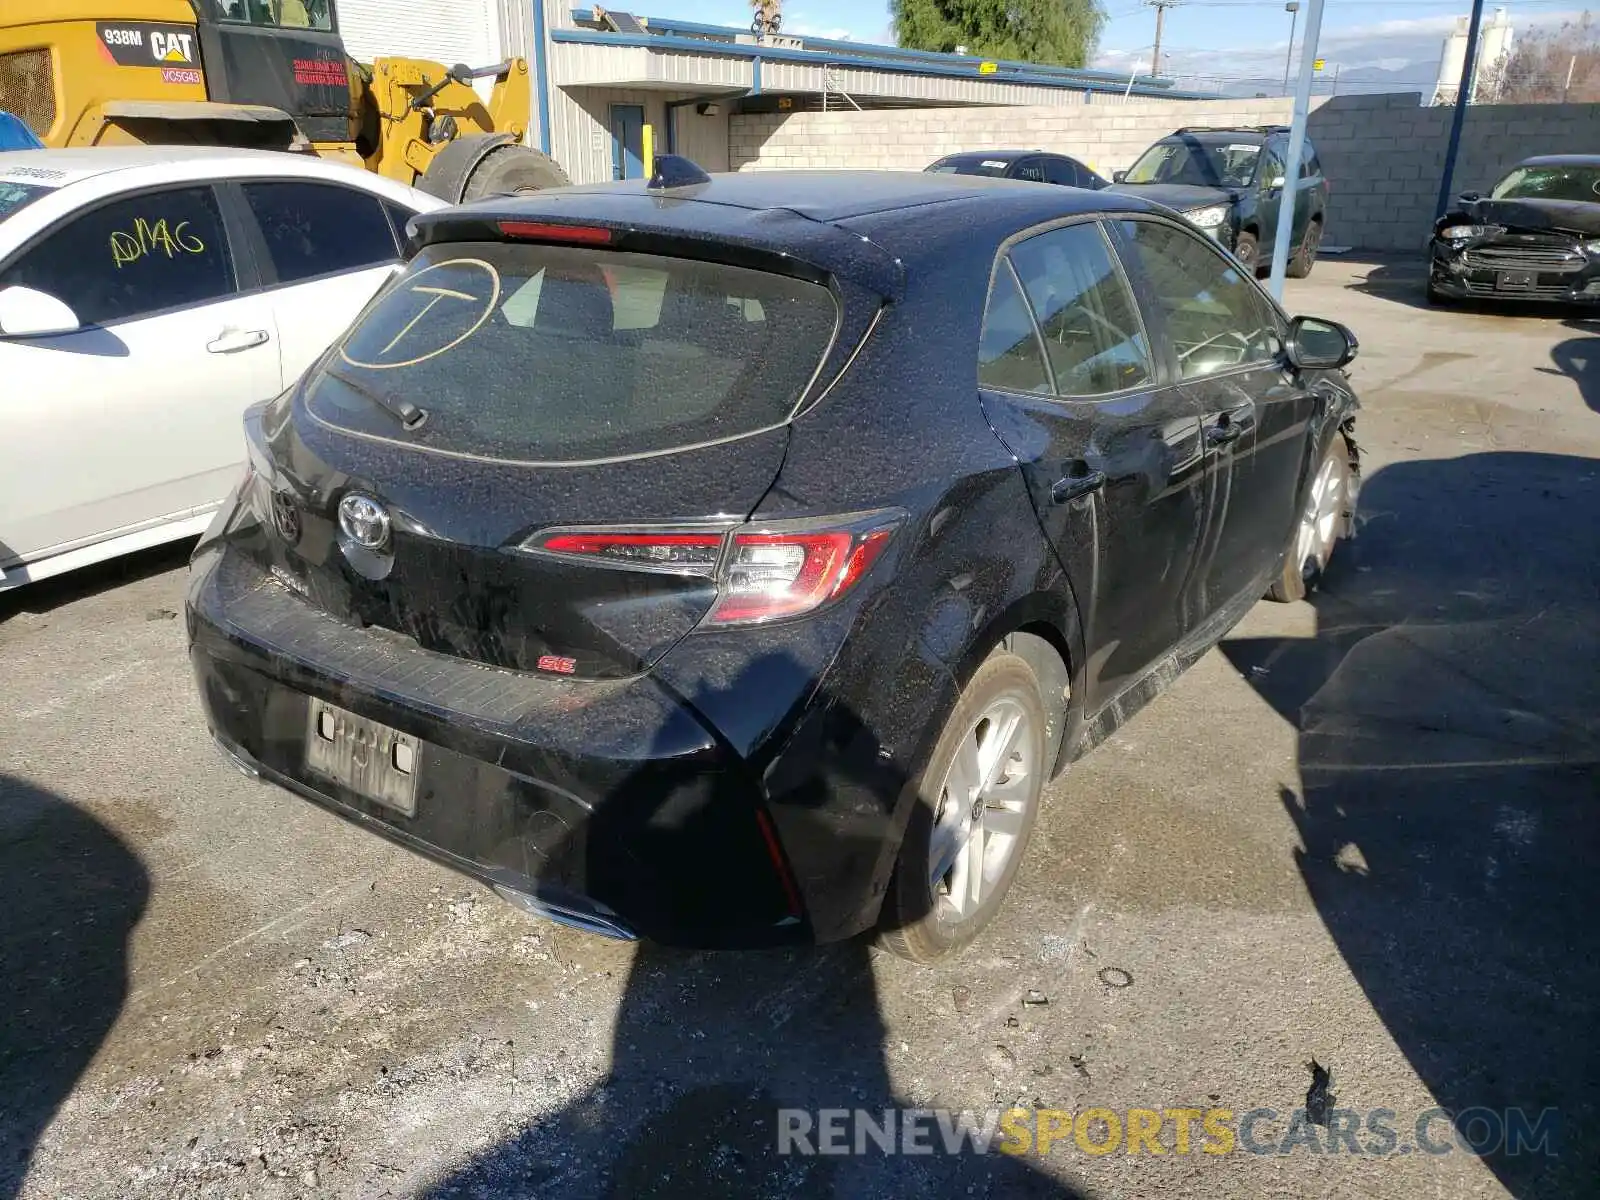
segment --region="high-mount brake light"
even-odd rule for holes
[[[510,239],[553,242],[562,242],[587,245],[609,245],[613,239],[613,231],[607,227],[513,220],[499,221],[499,229],[502,236]]]

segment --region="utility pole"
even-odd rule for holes
[[[1289,95],[1289,82],[1293,52],[1294,37],[1297,21],[1297,16],[1300,6],[1298,0],[1290,0],[1284,6],[1285,10],[1291,15],[1291,29],[1288,45],[1286,52],[1283,88],[1285,95]]]
[[[1462,67],[1436,205],[1435,219],[1442,217],[1446,211],[1450,200],[1454,172],[1464,120],[1473,89],[1475,75],[1478,39],[1480,34],[1483,0],[1473,0]]]
[[[1161,47],[1165,10],[1176,5],[1179,0],[1149,0],[1157,13],[1154,45],[1152,54],[1151,67],[1151,77],[1159,77],[1160,71]]]

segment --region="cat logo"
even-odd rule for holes
[[[191,67],[196,65],[198,48],[194,26],[174,24],[100,22],[96,27],[102,53],[116,65],[151,67]]]

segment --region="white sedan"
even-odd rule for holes
[[[352,166],[286,153],[167,147],[19,151],[0,157],[0,591],[126,553],[200,533],[238,478],[243,465],[242,411],[288,388],[349,324],[396,268],[408,218],[443,202]]]

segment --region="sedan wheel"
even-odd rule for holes
[[[1012,883],[1034,822],[1048,764],[1044,762],[1046,717],[1037,678],[1026,660],[1001,648],[980,667],[950,717],[923,778],[918,804],[910,819],[880,923],[885,947],[916,962],[932,962],[966,945],[994,917]]]
[[[1282,577],[1272,586],[1269,594],[1274,600],[1289,601],[1300,599],[1315,588],[1327,566],[1344,524],[1349,501],[1350,467],[1346,442],[1336,435],[1314,475],[1284,564]]]

